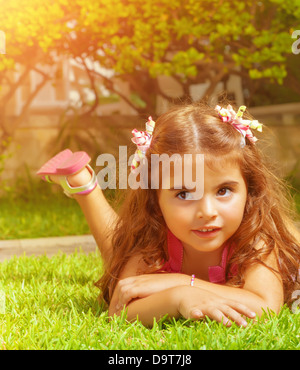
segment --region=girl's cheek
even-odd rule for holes
[[[236,220],[242,218],[244,214],[244,210],[243,201],[240,199],[223,209],[223,215],[228,219]]]

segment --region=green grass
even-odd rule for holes
[[[56,236],[80,235],[91,234],[85,218],[79,206],[76,201],[65,196],[59,187],[54,186],[49,186],[49,183],[39,182],[33,182],[29,187],[28,183],[23,189],[21,188],[0,198],[0,240],[34,238]],[[113,193],[106,191],[106,195],[109,199],[113,199]]]
[[[17,196],[7,196],[0,199],[0,240],[11,239],[36,238],[41,237],[75,235],[82,235],[90,233],[87,223],[81,210],[76,201],[68,198],[61,192],[53,193],[42,184],[36,191]]]
[[[0,348],[12,350],[17,349],[54,349],[147,350],[242,349],[300,349],[300,314],[294,314],[284,307],[278,316],[267,315],[256,323],[249,323],[246,328],[240,328],[234,325],[230,328],[209,320],[199,321],[183,320],[171,321],[165,320],[156,324],[151,328],[146,328],[140,322],[128,323],[125,316],[109,321],[106,309],[96,301],[99,291],[93,284],[98,278],[101,272],[101,261],[99,255],[94,253],[87,255],[79,252],[69,256],[59,254],[50,259],[46,256],[13,258],[0,264],[0,290],[5,296],[5,310],[0,315]]]

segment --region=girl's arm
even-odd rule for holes
[[[257,264],[246,271],[244,288],[238,288],[211,283],[200,279],[195,279],[194,286],[195,287],[208,291],[222,297],[237,301],[245,305],[255,312],[260,315],[263,311],[271,310],[277,312],[279,311],[283,303],[283,288],[280,276],[261,264]],[[116,303],[117,309],[133,299],[145,297],[163,290],[177,286],[186,286],[190,284],[191,276],[180,274],[147,274],[149,275],[132,276],[120,281],[116,288],[118,298],[118,302]],[[276,270],[277,266],[276,259],[273,252],[264,262],[268,265]]]
[[[241,316],[244,315],[250,318],[255,318],[255,313],[251,311],[248,307],[238,302],[224,298],[202,289],[188,286],[179,286],[164,290],[144,298],[132,301],[127,307],[127,319],[132,320],[139,319],[144,325],[149,326],[153,325],[153,319],[159,320],[167,315],[170,318],[176,318],[183,317],[187,319],[200,319],[207,316],[230,327],[232,321],[241,326],[247,326],[247,321]],[[110,310],[109,315],[121,313]]]
[[[182,316],[186,318],[200,319],[206,316],[223,323],[227,325],[231,325],[230,319],[240,325],[246,326],[247,324],[242,315],[254,318],[255,314],[247,307],[240,303],[217,295],[205,290],[187,285],[175,286],[166,289],[162,289],[141,299],[133,299],[127,306],[127,319],[132,320],[137,318],[145,325],[152,325],[154,317],[158,320],[166,315],[175,318]],[[139,256],[132,258],[127,264],[121,274],[121,279],[135,274],[142,264]],[[109,315],[120,314],[122,307],[117,308],[119,290],[117,286],[113,294],[109,308]]]
[[[284,302],[284,297],[283,284],[280,275],[276,271],[278,271],[278,264],[275,252],[273,251],[270,255],[263,259],[263,261],[269,268],[260,263],[257,264],[247,269],[245,275],[245,282],[243,288],[237,288],[224,285],[220,285],[200,280],[195,281],[195,285],[204,289],[208,289],[213,292],[222,296],[226,296],[232,299],[237,300],[247,306],[259,315],[266,311],[271,310],[278,313]],[[263,245],[259,244],[256,248],[259,249]],[[272,271],[270,268],[276,270]]]
[[[251,268],[246,274],[245,283],[243,288],[237,288],[224,285],[215,284],[201,280],[195,279],[195,286],[205,289],[225,297],[235,300],[244,304],[259,315],[260,315],[265,311],[271,310],[278,313],[283,304],[283,289],[281,281],[273,272],[269,271],[266,267],[259,265]]]

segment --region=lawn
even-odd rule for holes
[[[41,187],[41,191],[33,193],[29,195],[25,193],[24,196],[10,196],[0,199],[0,205],[1,209],[0,216],[0,240],[44,237],[53,236],[82,235],[90,233],[87,223],[79,206],[76,201],[68,198],[59,192],[58,194],[52,193]]]
[[[71,255],[58,254],[50,259],[46,256],[13,258],[0,264],[0,291],[5,297],[5,303],[0,314],[0,349],[56,349],[143,350],[153,350],[242,349],[300,349],[300,315],[283,308],[278,316],[266,315],[256,323],[249,323],[245,329],[234,325],[230,328],[209,320],[199,321],[184,320],[172,321],[165,320],[156,324],[151,328],[145,328],[140,322],[128,323],[124,316],[110,321],[104,307],[97,302],[98,290],[93,284],[99,277],[101,270],[101,261],[99,255],[94,253],[88,255],[78,252]]]

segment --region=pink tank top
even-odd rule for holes
[[[163,271],[171,273],[180,273],[182,268],[183,256],[183,246],[180,240],[175,237],[169,230],[168,232],[168,249],[169,259],[164,265],[162,269]],[[227,244],[224,248],[222,253],[221,264],[218,266],[210,266],[208,272],[210,282],[220,284],[226,284],[226,266],[229,259],[232,253],[232,248]],[[236,275],[237,270],[237,266],[233,266],[231,270],[231,276]]]

